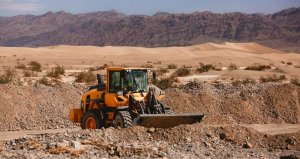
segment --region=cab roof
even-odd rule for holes
[[[145,70],[146,71],[150,69],[145,68],[130,68],[116,67],[107,67],[106,70],[111,71],[115,71],[128,70]]]

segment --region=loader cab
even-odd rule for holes
[[[107,79],[107,91],[111,93],[117,93],[119,94],[120,92],[125,93],[130,92],[134,93],[135,92],[146,92],[148,81],[147,69],[125,69],[119,68],[121,69],[115,68],[108,68],[107,71],[108,78]]]

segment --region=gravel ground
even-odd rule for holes
[[[111,157],[118,158],[207,158],[276,158],[293,155],[300,158],[300,132],[292,134],[278,135],[269,135],[263,134],[251,129],[238,126],[227,126],[211,127],[198,124],[192,125],[184,125],[168,129],[164,129],[146,128],[137,126],[125,129],[117,129],[111,128],[96,130],[83,130],[72,132],[40,135],[32,137],[24,137],[19,139],[2,142],[0,153],[0,158],[68,158],[72,157],[87,158],[107,158]]]
[[[0,141],[0,158],[71,158],[75,157],[84,158],[300,158],[300,132],[284,134],[271,135],[257,131],[251,128],[247,128],[236,124],[288,123],[293,124],[300,124],[300,88],[291,84],[273,83],[239,86],[233,86],[229,84],[215,84],[192,82],[178,88],[168,89],[164,102],[176,112],[204,112],[207,116],[202,123],[190,125],[181,125],[173,128],[165,129],[146,128],[138,126],[125,129],[117,129],[111,128],[96,130],[88,130],[70,131],[65,133],[45,134],[33,136],[25,136],[19,139]],[[77,127],[68,121],[68,109],[74,107],[78,107],[80,98],[84,88],[78,85],[66,84],[61,84],[52,87],[40,85],[28,86],[6,85],[0,85],[0,108],[1,131],[67,128]]]

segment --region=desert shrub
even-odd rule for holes
[[[276,71],[274,72],[283,73],[285,72],[281,69],[277,67],[274,69]]]
[[[98,69],[94,67],[89,67],[88,70],[91,71],[96,71]]]
[[[25,70],[23,72],[24,77],[36,77],[37,75],[37,73],[35,71]]]
[[[269,65],[265,65],[255,64],[250,66],[249,66],[245,68],[245,70],[249,70],[262,71],[267,69],[271,69],[271,66]]]
[[[26,65],[24,64],[19,63],[14,67],[17,69],[26,69]]]
[[[3,84],[8,83],[12,81],[16,78],[16,74],[17,74],[15,69],[9,68],[5,69],[5,70],[3,75],[0,75],[0,84]]]
[[[157,75],[162,75],[168,72],[168,69],[164,68],[161,68],[157,70]]]
[[[292,78],[291,80],[290,78],[290,83],[294,84],[295,85],[300,87],[300,80],[297,78]]]
[[[97,68],[100,70],[104,70],[107,66],[108,68],[108,64],[103,64],[104,65]]]
[[[90,71],[86,72],[85,71],[83,72],[78,73],[78,75],[76,77],[75,81],[78,82],[84,82],[90,84],[94,83],[95,81],[96,83],[96,76],[93,74],[94,73]]]
[[[300,68],[300,65],[296,65],[298,66],[293,66],[296,68]]]
[[[41,78],[39,81],[38,79],[38,83],[43,85],[50,86],[51,84],[49,80],[45,77]]]
[[[195,70],[200,73],[207,72],[210,70],[217,70],[215,66],[211,64],[210,64],[203,65],[205,64],[201,65]]]
[[[256,83],[256,81],[254,79],[250,78],[245,78],[247,79],[237,80],[236,80],[233,82],[231,83],[235,86],[244,85],[251,85]]]
[[[163,78],[162,79],[153,81],[153,84],[160,88],[161,89],[163,89],[164,90],[173,86],[173,83],[177,81],[177,78],[174,78],[172,75],[171,77]]]
[[[65,71],[64,67],[59,65],[56,65],[55,67],[51,69],[51,71],[47,73],[48,78],[49,77],[58,78],[61,76],[59,75],[64,75]]]
[[[230,71],[239,69],[238,68],[237,65],[232,63],[228,66],[228,70]]]
[[[204,64],[205,63],[199,62],[199,66],[202,67]]]
[[[285,63],[288,65],[292,65],[294,63],[290,62]]]
[[[145,68],[151,68],[155,67],[151,64],[147,63],[148,64],[144,64],[140,67]]]
[[[186,68],[192,68],[192,65],[184,65],[181,67]]]
[[[285,64],[285,62],[283,61],[280,62],[283,64]]]
[[[286,76],[285,75],[281,75],[279,76],[275,74],[271,75],[273,76],[262,77],[260,78],[260,82],[264,83],[265,82],[280,82],[286,80]]]
[[[170,69],[177,69],[177,65],[175,64],[168,64],[167,68]]]
[[[178,69],[173,73],[173,76],[180,76],[178,77],[186,76],[190,74],[190,70],[188,68],[182,67]]]
[[[39,63],[35,61],[30,61],[28,65],[31,66],[28,68],[32,71],[41,72],[42,70],[42,65]]]

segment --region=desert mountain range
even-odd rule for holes
[[[257,14],[231,13],[217,14],[209,12],[196,12],[188,14],[174,14],[159,12],[152,16],[140,15],[127,15],[114,11],[97,12],[82,14],[72,14],[64,12],[51,12],[41,15],[22,15],[11,17],[0,17],[0,46],[19,46],[34,47],[56,45],[82,45],[105,46],[109,45],[116,46],[137,46],[148,47],[179,46],[192,45],[201,43],[212,42],[219,43],[227,41],[234,42],[256,42],[280,50],[287,51],[300,52],[300,8],[290,8],[273,14]]]

